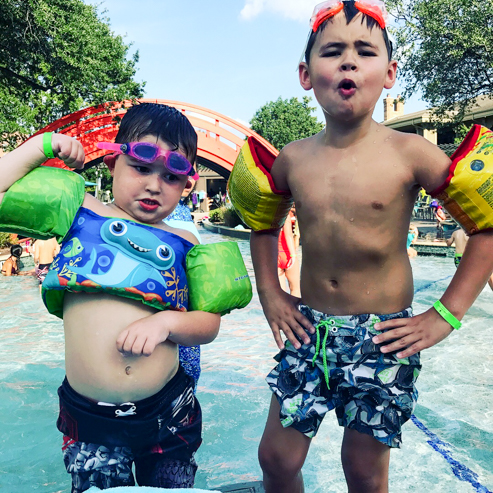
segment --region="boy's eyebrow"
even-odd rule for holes
[[[328,49],[331,48],[335,48],[342,49],[346,47],[348,43],[340,42],[329,42],[321,46],[320,50]],[[357,40],[354,44],[357,48],[362,47],[367,47],[375,49],[377,49],[376,45],[368,41],[361,40]]]

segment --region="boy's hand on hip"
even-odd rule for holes
[[[434,308],[431,308],[423,313],[414,317],[406,318],[398,318],[377,323],[374,327],[377,330],[388,330],[388,331],[373,337],[372,340],[375,344],[383,344],[392,341],[390,344],[383,345],[380,349],[382,353],[388,353],[399,351],[396,355],[399,359],[405,358],[417,353],[438,343],[447,337],[454,329],[438,314]]]
[[[138,356],[150,356],[153,352],[157,345],[167,340],[169,332],[162,324],[156,324],[156,319],[151,316],[138,320],[129,325],[126,329],[121,332],[117,339],[116,344],[117,350],[124,354]]]
[[[314,333],[315,329],[308,319],[299,311],[298,306],[301,300],[279,289],[279,291],[270,292],[265,295],[259,297],[267,320],[273,333],[274,338],[279,349],[284,349],[284,343],[281,336],[281,331],[295,348],[299,349],[301,345],[295,334],[306,344],[310,344],[310,338],[306,331]]]

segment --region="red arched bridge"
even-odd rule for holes
[[[148,102],[165,104],[176,108],[185,114],[197,132],[198,136],[197,162],[216,172],[227,179],[232,169],[239,151],[247,137],[254,136],[267,148],[277,155],[277,150],[269,143],[249,128],[230,118],[208,109],[187,103],[156,99],[142,99],[137,102]],[[39,130],[35,135],[40,133],[54,131],[77,138],[82,144],[86,153],[85,169],[102,162],[102,157],[108,152],[97,148],[97,143],[101,141],[114,141],[118,130],[118,123],[132,103],[130,100],[122,103],[108,103],[95,107],[86,108],[68,115]],[[46,161],[44,165],[65,168],[64,163],[57,158]]]

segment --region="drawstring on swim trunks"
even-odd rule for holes
[[[324,375],[328,390],[330,389],[329,382],[329,374],[327,365],[326,346],[327,339],[329,334],[329,330],[335,325],[335,320],[331,319],[330,321],[324,320],[320,321],[315,327],[317,336],[316,347],[314,356],[312,360],[312,366],[315,366],[315,361],[319,353],[320,349],[320,327],[325,328],[325,333],[323,341],[323,351],[322,356],[324,371]]]

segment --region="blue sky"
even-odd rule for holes
[[[206,1],[192,0],[180,2],[176,0],[102,0],[100,11],[106,10],[112,30],[117,34],[124,35],[126,43],[133,43],[131,51],[138,50],[140,57],[136,79],[147,81],[145,98],[167,99],[200,105],[246,123],[262,105],[279,97],[285,98],[312,96],[312,104],[316,106],[313,94],[302,89],[298,83],[297,66],[308,32],[308,23],[313,7],[321,0],[210,0]],[[405,106],[405,113],[426,109],[426,104],[414,96]],[[383,103],[381,99],[375,108],[374,119],[383,121]],[[395,98],[401,91],[398,84],[390,91],[384,90]],[[322,112],[317,108],[316,116],[322,121]]]

